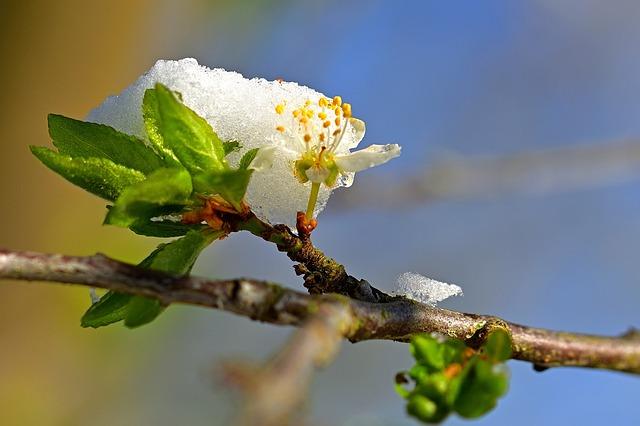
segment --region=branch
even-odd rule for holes
[[[377,303],[395,300],[395,298],[373,287],[365,280],[360,280],[348,274],[343,265],[330,258],[313,245],[309,236],[303,237],[295,235],[286,225],[272,225],[257,218],[251,211],[247,216],[240,218],[236,216],[225,217],[226,222],[230,228],[231,232],[245,230],[269,242],[276,244],[279,251],[286,253],[289,258],[295,262],[300,262],[294,268],[297,274],[303,276],[305,286],[311,294],[338,293],[359,300]]]
[[[293,417],[304,401],[314,369],[325,365],[331,361],[336,353],[345,331],[349,329],[352,318],[346,306],[335,304],[322,304],[315,315],[311,316],[294,335],[282,350],[261,368],[257,369],[244,363],[233,362],[225,364],[224,369],[227,381],[244,391],[244,402],[240,418],[234,425],[280,426],[295,423]]]
[[[442,199],[500,195],[506,193],[524,193],[541,194],[604,186],[640,178],[640,144],[637,140],[588,146],[574,146],[521,153],[516,155],[478,158],[457,158],[437,161],[429,165],[413,176],[405,177],[396,183],[389,177],[360,183],[347,194],[338,190],[331,205],[337,209],[362,208],[375,203],[375,207],[406,208],[426,202]]]
[[[101,255],[82,257],[0,250],[0,278],[9,279],[46,281],[79,284],[157,298],[164,303],[187,303],[224,310],[256,320],[275,324],[300,326],[324,305],[346,308],[351,319],[351,327],[343,331],[343,336],[354,342],[371,339],[406,340],[415,333],[436,332],[466,341],[469,345],[477,347],[494,326],[506,327],[511,333],[513,344],[513,358],[530,362],[539,367],[572,366],[606,369],[640,374],[640,338],[635,331],[619,337],[606,337],[546,330],[509,323],[492,316],[461,313],[427,306],[404,298],[397,298],[385,303],[374,303],[351,299],[337,295],[309,295],[287,289],[269,282],[245,279],[223,280],[208,280],[203,278],[170,276],[113,260]]]

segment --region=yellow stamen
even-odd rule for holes
[[[342,98],[339,96],[335,96],[332,102],[334,106],[340,106],[342,103]]]
[[[351,106],[352,105],[348,103],[344,103],[342,107],[344,117],[346,118],[350,118],[352,115]]]
[[[278,104],[277,106],[276,104],[275,110],[277,114],[283,114],[284,110],[284,105],[280,104]]]
[[[320,98],[318,101],[318,105],[323,108],[327,106],[327,102],[326,98]]]
[[[331,124],[331,122],[327,120],[328,121],[324,121],[323,123],[323,126],[324,128],[328,128]]]
[[[340,126],[341,122],[340,117],[336,117],[335,120],[335,124],[338,126]]]
[[[305,134],[304,136],[304,140],[305,142],[309,142],[311,139],[311,135],[309,134]]]
[[[284,132],[285,131],[285,127],[280,125],[276,127],[276,130],[280,132]]]
[[[318,112],[318,116],[321,120],[325,120],[327,118],[327,114],[324,112],[320,112],[319,114]]]

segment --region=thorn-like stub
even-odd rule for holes
[[[543,372],[549,369],[550,367],[540,364],[533,364],[533,370],[537,372]]]

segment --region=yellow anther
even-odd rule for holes
[[[311,139],[311,135],[309,134],[305,134],[304,136],[304,140],[305,142],[309,142]]]
[[[324,121],[323,123],[323,126],[324,128],[328,128],[331,124],[331,122],[327,120],[328,121]]]
[[[334,112],[336,116],[337,116],[341,115],[342,111],[342,109],[338,106],[337,106],[334,108]]]
[[[334,106],[340,106],[342,103],[342,98],[339,96],[335,96],[332,102]]]
[[[318,113],[318,117],[322,120],[325,120],[327,118],[327,114],[323,112],[319,112],[321,113]]]
[[[318,105],[323,108],[327,106],[327,99],[321,97],[318,101]]]
[[[336,117],[335,120],[335,124],[338,126],[340,126],[341,122],[340,117]]]
[[[352,105],[348,103],[344,103],[342,107],[344,117],[346,118],[350,118],[352,115],[351,106]]]
[[[276,130],[280,132],[284,132],[285,131],[285,127],[280,125],[276,127]]]
[[[306,100],[304,106],[307,107],[311,105],[311,101],[310,100]]]
[[[301,113],[300,109],[297,109],[293,111],[293,116],[297,118]]]
[[[333,132],[333,136],[336,136],[340,134],[342,132],[340,131],[342,130],[338,129]]]
[[[282,104],[278,104],[277,106],[276,104],[275,110],[277,114],[283,114],[284,110],[284,105]]]
[[[319,140],[322,142],[326,141],[325,140],[325,134],[323,133],[322,132],[319,136]]]
[[[313,118],[314,114],[314,111],[310,109],[309,109],[305,111],[306,116],[309,118]]]
[[[299,119],[300,123],[305,124],[308,122],[308,118],[305,116],[303,116]]]

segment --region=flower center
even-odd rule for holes
[[[275,112],[283,118],[276,127],[277,131],[286,136],[293,139],[299,144],[299,151],[316,158],[319,164],[322,159],[322,153],[326,151],[325,158],[331,158],[330,154],[335,152],[344,136],[348,122],[352,115],[351,104],[342,102],[341,96],[336,96],[332,99],[321,97],[315,103],[308,100],[300,107],[289,110],[285,101],[276,105]]]

